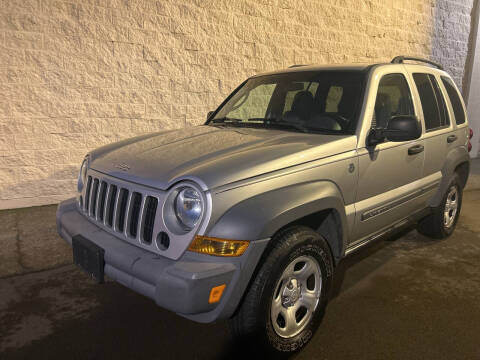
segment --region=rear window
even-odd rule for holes
[[[455,87],[452,80],[448,77],[442,76],[441,78],[443,83],[445,87],[452,106],[456,122],[456,124],[461,124],[465,123],[465,114],[461,99],[458,92]]]
[[[449,126],[449,118],[445,102],[437,82],[434,76],[430,74],[420,73],[414,73],[413,76],[419,95],[421,101],[426,130],[427,132]]]

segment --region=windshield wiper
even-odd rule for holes
[[[251,122],[259,121],[264,122],[262,123],[268,127],[275,127],[288,128],[298,130],[304,132],[308,132],[308,129],[303,126],[299,124],[294,123],[281,120],[277,120],[276,118],[249,118],[248,121],[253,121]]]
[[[251,126],[260,125],[264,127],[275,127],[285,129],[292,129],[304,132],[308,132],[308,129],[301,125],[296,123],[279,120],[275,118],[250,118],[245,121],[241,119],[235,118],[224,117],[220,118],[211,120],[211,122],[214,126],[223,125],[243,126],[246,127]],[[262,124],[257,124],[260,122]]]
[[[215,124],[224,123],[235,123],[242,122],[242,119],[235,118],[224,117],[220,118],[216,118],[210,121]]]
[[[267,124],[274,122],[277,122],[277,119],[275,118],[264,118],[259,117],[255,118],[250,118],[246,121],[256,122],[254,121],[260,121]]]

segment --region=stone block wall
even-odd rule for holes
[[[227,94],[248,76],[259,72],[283,68],[296,63],[388,62],[394,55],[405,54],[431,58],[442,63],[461,86],[468,45],[472,0],[205,0],[178,1],[168,0],[0,0],[0,209],[12,208],[55,203],[73,194],[79,165],[84,155],[92,148],[141,133],[201,124],[208,111],[214,109]]]

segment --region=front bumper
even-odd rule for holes
[[[269,239],[252,241],[243,256],[232,258],[225,258],[186,252],[177,260],[171,260],[130,244],[108,233],[89,220],[77,210],[76,199],[69,199],[59,204],[57,212],[57,227],[59,235],[71,245],[72,237],[79,234],[103,248],[105,252],[105,265],[104,272],[109,277],[129,288],[152,299],[160,306],[196,321],[203,322],[211,322],[221,318],[227,318],[233,314],[245,290],[249,280]],[[208,302],[210,291],[213,287],[223,284],[227,285],[219,303],[212,304]]]

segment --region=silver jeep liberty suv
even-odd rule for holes
[[[470,132],[462,99],[450,76],[437,64],[417,58],[397,57],[387,64],[331,66],[294,66],[285,70],[253,76],[241,84],[208,118],[205,125],[139,136],[102,147],[89,153],[82,164],[78,181],[78,196],[59,204],[57,215],[58,232],[73,247],[73,261],[100,283],[104,275],[154,300],[158,305],[198,322],[212,322],[219,319],[229,319],[234,335],[249,337],[274,352],[290,352],[303,348],[318,327],[327,304],[327,295],[336,266],[342,258],[377,238],[414,223],[420,233],[438,239],[447,237],[453,232],[460,213],[463,189],[469,173]]]

